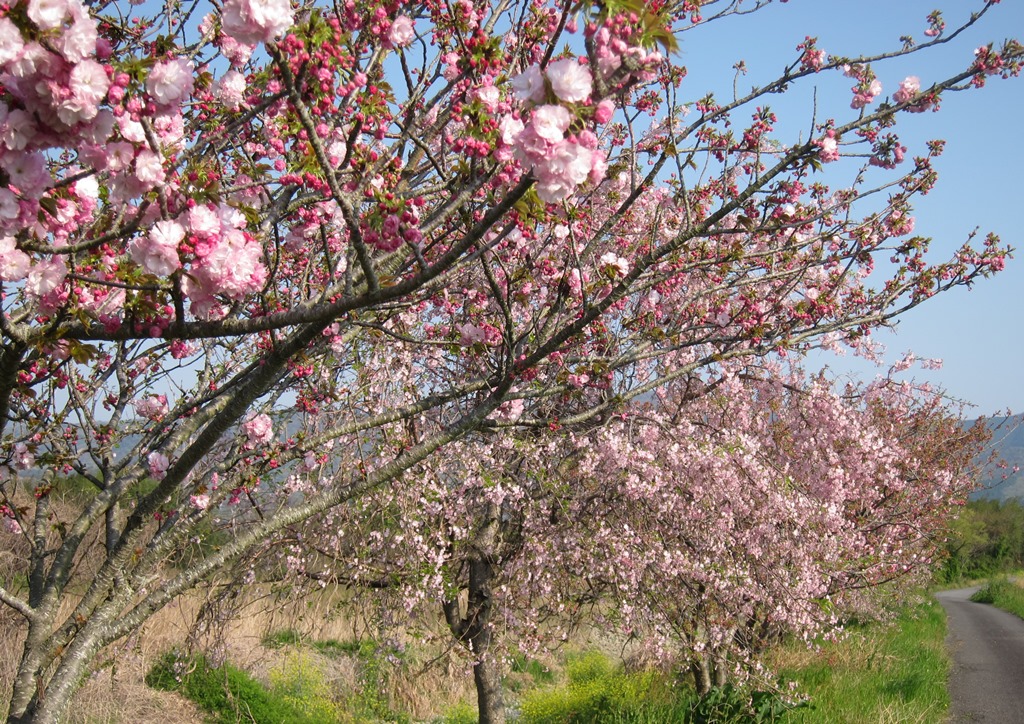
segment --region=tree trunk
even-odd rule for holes
[[[703,696],[710,692],[712,685],[710,666],[709,661],[707,656],[702,654],[691,664],[691,670],[694,677],[695,688],[699,696]]]
[[[716,687],[720,688],[725,686],[728,682],[728,661],[727,656],[708,651],[701,654],[691,665],[691,672],[694,678],[694,683],[698,695],[703,696]]]
[[[38,668],[45,659],[40,652],[45,643],[36,645],[30,650],[26,647],[18,677],[15,683],[8,718],[8,724],[57,724],[63,717],[88,670],[91,662],[101,646],[97,634],[89,632],[76,638],[60,657],[53,673]]]
[[[465,615],[461,614],[461,607],[457,599],[445,602],[443,608],[449,627],[458,640],[469,648],[474,657],[473,671],[478,703],[478,715],[480,724],[506,724],[506,715],[504,705],[500,664],[491,654],[492,632],[490,623],[493,611],[492,600],[492,584],[497,572],[496,551],[500,526],[497,505],[490,504],[474,540],[474,550],[467,562],[469,571],[468,598]]]
[[[728,680],[727,657],[723,655],[714,657],[714,676],[715,686],[719,688],[724,687]]]
[[[492,610],[490,585],[495,573],[494,564],[486,560],[475,560],[470,563],[469,601],[467,608],[467,638],[475,658],[474,673],[478,702],[479,724],[502,724],[506,722],[502,688],[500,665],[490,654],[492,635],[490,624]]]
[[[47,622],[30,623],[17,673],[13,685],[8,715],[8,722],[16,722],[20,724],[31,721],[43,683],[39,678],[40,674],[39,670],[42,665],[47,629]]]

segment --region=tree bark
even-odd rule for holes
[[[30,722],[35,709],[41,686],[39,678],[39,669],[42,664],[47,630],[49,621],[44,618],[44,621],[30,622],[17,674],[15,678],[9,705],[8,722],[17,723]]]
[[[490,623],[492,610],[491,599],[491,585],[495,572],[494,564],[487,560],[475,560],[470,563],[469,601],[467,608],[467,637],[475,657],[474,674],[478,703],[478,715],[480,724],[504,724],[506,720],[502,687],[500,665],[491,654],[492,633]]]
[[[691,671],[693,675],[695,687],[698,695],[703,696],[707,694],[712,689],[710,667],[708,659],[705,655],[702,655],[691,664]]]
[[[491,617],[493,612],[492,585],[497,572],[496,552],[500,530],[497,506],[489,503],[474,541],[474,548],[467,562],[469,575],[466,611],[463,616],[458,599],[446,601],[443,606],[446,621],[456,638],[470,649],[474,657],[473,671],[478,703],[478,716],[480,724],[505,724],[506,720],[500,663],[491,655],[492,634]]]
[[[69,645],[66,653],[62,654],[52,675],[40,668],[45,660],[43,653],[46,641],[36,642],[31,651],[27,649],[23,657],[22,667],[15,685],[8,717],[9,724],[57,724],[63,717],[83,679],[87,674],[91,662],[102,645],[98,631],[102,627],[98,625],[80,635]]]

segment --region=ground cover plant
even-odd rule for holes
[[[798,690],[811,696],[810,708],[787,713],[783,721],[802,722],[842,722],[870,724],[877,722],[945,722],[949,701],[947,682],[951,664],[945,645],[946,628],[944,611],[935,601],[928,600],[898,611],[897,617],[889,623],[855,626],[836,641],[822,643],[820,648],[811,652],[804,648],[791,647],[778,653],[780,676],[798,685]]]
[[[812,634],[834,617],[831,600],[912,572],[931,557],[934,528],[968,483],[962,465],[978,439],[947,434],[953,417],[933,392],[891,381],[846,392],[788,363],[816,346],[871,353],[871,332],[938,294],[973,283],[1002,269],[1010,249],[994,236],[972,237],[940,259],[914,231],[913,200],[933,188],[940,141],[908,149],[897,134],[905,117],[938,110],[944,96],[1018,75],[1024,51],[1014,39],[964,49],[960,69],[938,78],[889,77],[887,62],[942,48],[1000,11],[996,0],[977,0],[952,23],[933,11],[887,52],[832,54],[807,37],[774,78],[716,92],[685,86],[679,38],[765,8],[767,0],[692,2],[465,0],[459,2],[184,0],[139,5],[122,1],[22,0],[0,6],[0,502],[4,557],[0,602],[18,623],[19,659],[6,698],[9,721],[57,723],[111,644],[127,640],[162,609],[204,582],[237,588],[284,580],[350,586],[393,595],[380,618],[419,622],[429,609],[473,662],[481,721],[503,722],[502,670],[493,648],[506,628],[536,639],[538,621],[602,611],[609,626],[634,626],[691,655],[697,684],[709,692],[738,656],[755,655],[781,628]],[[774,465],[797,447],[840,455],[852,429],[879,436],[878,453],[860,462],[881,493],[868,488],[849,463],[823,485]],[[790,134],[767,105],[777,94],[826,82],[840,85],[847,100]],[[820,440],[800,436],[796,418],[772,431],[771,399],[784,399],[794,415],[829,409],[842,421]],[[648,559],[674,507],[695,517]],[[773,544],[836,530],[836,548]],[[504,564],[540,563],[503,590]],[[671,606],[657,608],[657,578],[671,580]],[[792,572],[792,587],[772,585],[771,568]],[[696,474],[707,475],[709,497],[694,498]],[[707,427],[706,436],[675,446],[686,430]],[[61,479],[74,481],[75,496],[60,497]]]
[[[172,652],[167,654],[147,675],[146,683],[155,688],[172,691],[179,691],[212,715],[215,721],[227,723],[248,720],[260,722],[294,722],[298,724],[321,724],[336,718],[332,712],[309,713],[303,710],[306,699],[312,699],[311,692],[307,692],[305,697],[288,697],[269,691],[243,671],[229,664],[214,666],[202,655],[179,656]]]
[[[990,604],[1014,614],[1024,619],[1024,589],[1016,578],[1013,579],[1002,577],[990,580],[970,597],[972,601]]]
[[[948,539],[945,544],[946,552],[938,577],[940,581],[952,584],[963,581],[984,579],[1020,570],[1024,563],[1024,507],[1018,499],[1011,498],[1006,500],[979,499],[969,501],[961,513],[951,525]]]

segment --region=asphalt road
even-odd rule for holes
[[[948,642],[954,661],[950,681],[951,708],[949,723],[979,722],[1017,724],[1024,723],[1024,620],[989,605],[971,602],[969,597],[977,587],[941,592],[936,595],[948,614]]]

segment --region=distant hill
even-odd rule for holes
[[[1008,418],[991,418],[987,420],[988,425],[999,428],[994,430],[992,445],[999,457],[1007,463],[1007,469],[993,469],[986,472],[981,481],[982,487],[971,495],[971,499],[992,499],[1005,500],[1011,498],[1019,498],[1024,500],[1024,414]],[[1011,473],[1015,465],[1021,468],[1021,472]],[[1003,475],[1008,476],[1003,481]],[[974,424],[971,420],[968,425]]]

